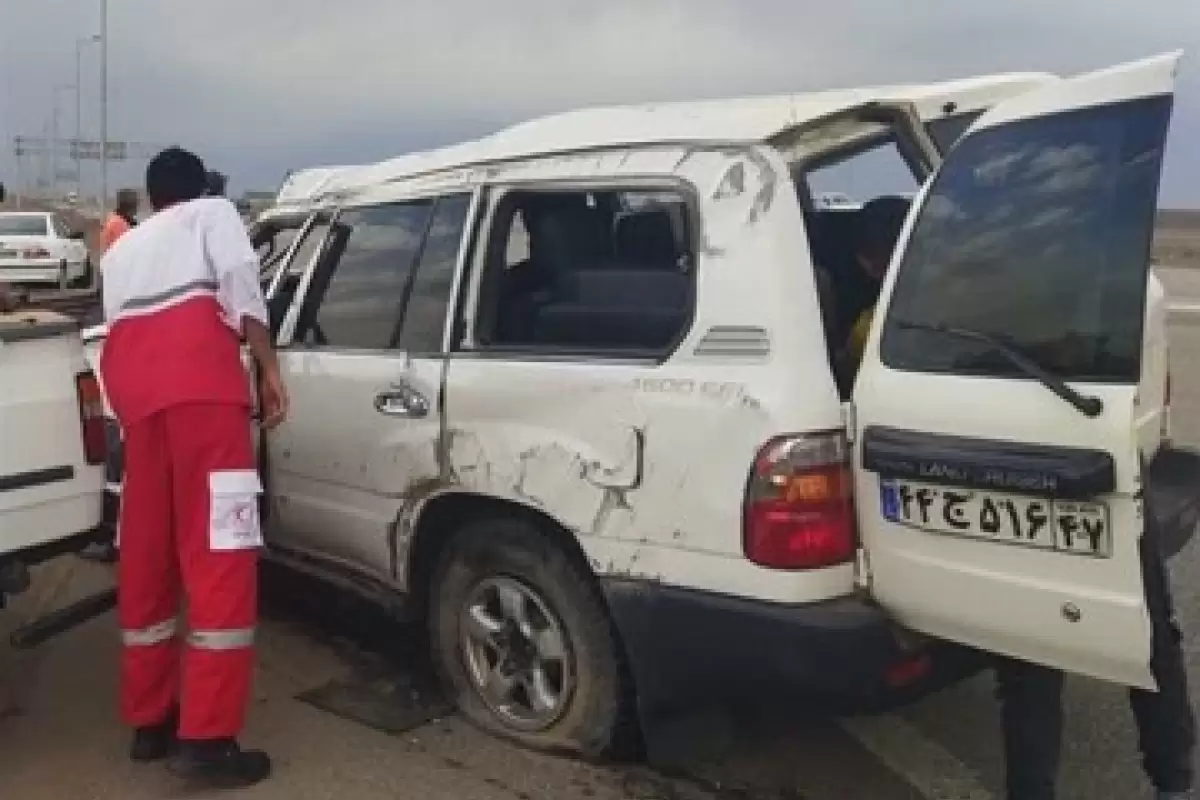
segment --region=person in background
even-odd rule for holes
[[[858,370],[870,330],[879,293],[911,204],[907,197],[885,196],[868,201],[858,213],[855,255],[857,266],[865,277],[870,296],[866,300],[866,307],[856,315],[839,358],[839,382],[844,394],[848,394]]]
[[[1129,700],[1138,733],[1143,770],[1156,791],[1157,800],[1188,800],[1193,799],[1195,726],[1181,633],[1176,619],[1152,492],[1143,492],[1145,529],[1138,543],[1151,635],[1150,667],[1158,690],[1129,689]],[[1065,718],[1062,699],[1065,676],[1061,671],[1008,658],[997,658],[995,666],[1001,713],[1008,800],[1055,800]]]
[[[206,179],[208,188],[207,195],[213,197],[225,197],[227,188],[228,178],[224,174],[217,171],[210,170],[207,173]]]
[[[255,669],[253,648],[257,618],[257,561],[263,543],[258,505],[261,490],[251,430],[252,401],[239,344],[243,336],[258,367],[262,427],[271,429],[285,418],[288,401],[268,329],[267,312],[258,279],[258,258],[234,206],[226,199],[210,196],[205,164],[192,153],[172,147],[156,156],[146,170],[146,188],[154,214],[126,236],[104,256],[103,306],[109,329],[99,368],[109,405],[123,432],[125,464],[119,525],[118,618],[121,631],[121,714],[135,730],[130,757],[141,762],[171,758],[170,769],[199,789],[239,788],[257,783],[271,775],[271,760],[264,752],[243,750],[239,743]],[[182,587],[190,632],[183,647],[177,639]]]
[[[140,205],[140,197],[136,189],[118,189],[115,208],[107,217],[100,232],[99,253],[101,257],[124,235],[138,224],[137,215]],[[114,543],[105,541],[91,544],[79,552],[80,558],[101,563],[114,563],[118,557],[118,551]]]
[[[138,192],[132,189],[122,189],[117,192],[115,208],[106,218],[101,230],[100,239],[100,255],[106,253],[116,241],[131,229],[137,225],[137,215],[140,203]]]

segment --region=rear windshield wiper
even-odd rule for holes
[[[990,350],[1003,357],[1023,374],[1038,381],[1062,399],[1090,418],[1098,417],[1105,406],[1100,398],[1081,394],[1060,378],[1017,349],[994,335],[974,329],[905,320],[898,320],[894,323],[901,329],[925,331],[982,343],[988,346]]]

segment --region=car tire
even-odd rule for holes
[[[596,758],[610,754],[622,731],[627,706],[624,675],[617,636],[592,575],[532,524],[517,518],[496,518],[468,524],[457,532],[440,561],[430,592],[429,620],[433,660],[452,701],[469,721],[488,732],[533,749]],[[561,662],[543,657],[562,650]]]

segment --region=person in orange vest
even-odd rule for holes
[[[121,713],[135,730],[130,755],[136,762],[170,758],[169,769],[200,789],[236,788],[255,784],[271,775],[271,760],[264,752],[243,750],[239,744],[254,668],[253,646],[257,617],[257,560],[262,541],[258,503],[261,490],[251,430],[252,397],[239,346],[243,336],[258,367],[262,425],[269,430],[286,417],[288,400],[269,332],[267,311],[258,279],[258,258],[235,207],[227,199],[207,196],[205,165],[196,155],[174,147],[157,154],[146,170],[146,187],[154,214],[124,235],[104,257],[103,305],[109,329],[99,368],[108,402],[124,434],[125,468],[118,536],[118,619],[122,636]],[[176,627],[182,591],[186,598],[189,632],[181,659]]]
[[[105,254],[115,242],[137,224],[136,216],[139,209],[140,201],[137,191],[132,189],[120,189],[117,194],[115,208],[107,217],[101,230],[100,239],[100,253]]]

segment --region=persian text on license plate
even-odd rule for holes
[[[1093,556],[1108,556],[1111,552],[1111,536],[1108,507],[1101,503],[1054,500],[1024,496],[889,480],[881,483],[881,506],[884,517],[893,522],[941,534],[982,539]]]

